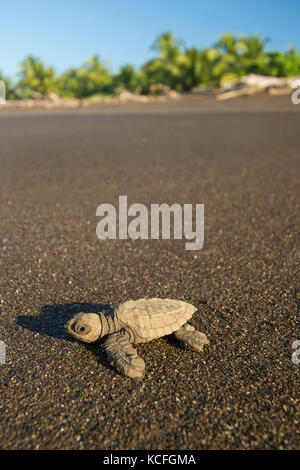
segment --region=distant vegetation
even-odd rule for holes
[[[111,73],[106,63],[95,56],[90,59],[79,68],[70,68],[61,75],[56,75],[54,68],[46,65],[38,58],[28,56],[19,66],[18,80],[14,83],[0,72],[0,78],[6,82],[7,94],[8,99],[26,98],[38,93],[44,95],[53,92],[62,97],[68,97],[81,98],[96,95],[113,95],[117,89],[123,89],[144,94],[148,93],[151,86],[160,83],[180,92],[187,91],[194,87],[210,88],[223,86],[227,81],[238,78],[249,73],[254,73],[282,77],[300,75],[300,54],[292,47],[286,52],[271,52],[264,50],[268,39],[262,39],[257,36],[243,36],[237,37],[231,34],[225,34],[210,48],[198,49],[194,47],[186,47],[184,43],[169,32],[164,32],[155,41],[151,48],[154,53],[154,58],[138,69],[129,64],[124,65],[115,75]]]

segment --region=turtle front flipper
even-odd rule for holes
[[[179,342],[182,347],[189,349],[194,351],[201,352],[206,344],[209,344],[209,341],[204,333],[202,333],[197,330],[192,326],[187,323],[180,328],[172,333],[172,334]]]
[[[119,370],[127,376],[134,379],[143,379],[145,372],[145,364],[142,358],[140,358],[130,342],[128,336],[125,334],[119,333],[115,333],[108,336],[103,344],[103,347],[106,352],[108,357],[116,366]]]

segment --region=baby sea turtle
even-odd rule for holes
[[[209,343],[205,334],[198,331],[187,322],[197,309],[192,305],[182,301],[167,299],[151,298],[153,299],[140,299],[136,301],[129,301],[113,305],[112,308],[98,313],[79,313],[67,323],[66,328],[67,332],[76,338],[88,343],[94,343],[105,337],[102,345],[109,358],[121,372],[132,378],[139,379],[143,378],[145,373],[145,363],[138,355],[132,344],[144,343],[163,336],[171,334],[176,338],[183,347],[201,352],[205,344]]]

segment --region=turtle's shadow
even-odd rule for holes
[[[66,333],[64,326],[67,322],[77,314],[81,312],[90,313],[97,313],[110,308],[109,304],[76,303],[68,303],[66,304],[46,305],[41,308],[41,315],[37,317],[35,316],[28,316],[22,315],[17,318],[17,324],[29,330],[48,336],[55,338],[63,339],[71,341],[77,341]]]
[[[41,313],[38,317],[34,316],[28,316],[22,315],[17,318],[16,323],[20,326],[34,332],[51,337],[72,342],[79,342],[67,333],[65,329],[65,324],[78,313],[82,312],[89,313],[97,313],[110,308],[110,304],[75,303],[68,303],[66,304],[62,304],[46,305],[41,308]],[[111,368],[104,352],[96,345],[80,342],[87,349],[93,352],[96,357],[98,362],[109,368]]]
[[[65,329],[65,324],[78,313],[82,312],[89,313],[97,313],[112,308],[111,304],[74,303],[73,303],[69,303],[63,304],[46,305],[41,308],[41,314],[38,316],[28,316],[22,315],[18,316],[16,323],[20,326],[33,332],[50,337],[72,342],[78,342],[94,354],[98,362],[108,368],[116,372],[115,368],[111,366],[103,350],[97,345],[80,342],[68,334]],[[181,349],[179,341],[171,335],[169,335],[164,337],[168,343],[174,347]]]

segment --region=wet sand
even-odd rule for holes
[[[299,309],[300,292],[297,274],[299,267],[299,146],[300,106],[290,105],[288,97],[259,96],[219,104],[207,97],[158,104],[55,112],[0,113],[0,192],[1,196],[0,239],[0,338],[7,346],[6,365],[0,365],[0,447],[9,449],[299,449],[299,366],[291,362],[293,340],[300,340]],[[85,346],[66,336],[63,324],[78,311],[99,311],[104,304],[146,296],[176,298],[192,302],[198,309],[190,323],[207,334],[211,344],[200,354],[181,350],[169,337],[138,346],[138,352],[145,359],[147,370],[144,382],[137,383],[118,374],[108,363],[99,346]],[[181,203],[205,203],[205,243],[202,251],[186,251],[185,240],[98,240],[96,236],[96,207],[106,202],[118,205],[118,195],[128,195],[128,203]]]

